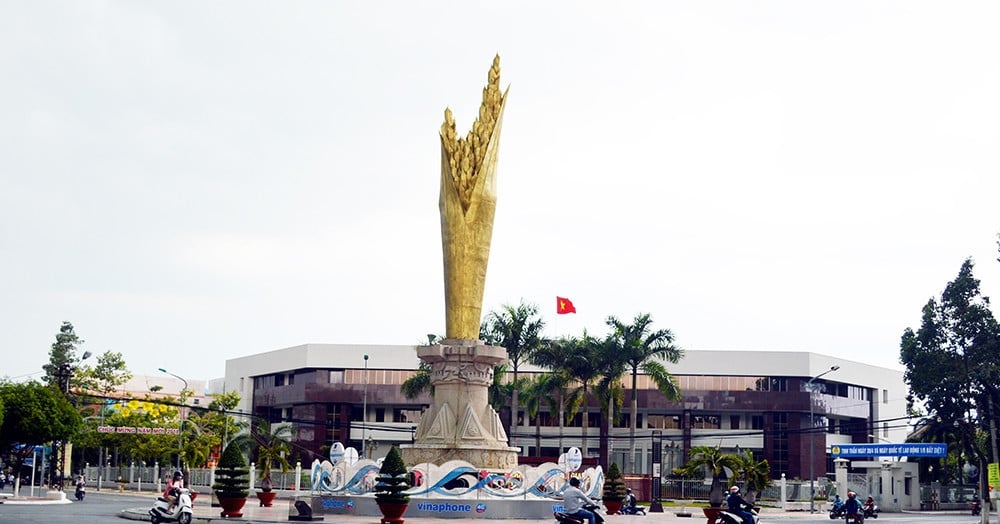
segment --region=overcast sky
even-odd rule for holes
[[[645,311],[685,349],[810,351],[897,368],[900,335],[972,256],[985,295],[1000,296],[997,236],[1000,231],[1000,4],[993,2],[235,2],[0,2],[0,347],[3,377],[37,377],[63,320],[73,322],[86,350],[122,352],[134,374],[155,374],[159,366],[191,379],[223,376],[225,359],[306,343],[415,344],[445,330],[438,200],[440,161],[438,132],[445,107],[452,107],[461,135],[471,127],[493,55],[501,55],[501,84],[510,86],[499,155],[499,197],[483,311],[523,300],[539,305],[550,336],[605,333],[608,314],[627,320]],[[555,317],[556,295],[572,299],[579,313]]]

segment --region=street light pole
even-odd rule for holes
[[[183,415],[179,411],[180,421],[178,436],[178,455],[177,466],[178,470],[182,470],[182,461],[181,456],[183,448],[183,425],[185,421]],[[176,378],[182,381],[184,385],[180,393],[181,404],[186,404],[184,397],[184,392],[188,390],[188,382],[182,377],[168,371],[164,368],[158,368],[159,371]]]
[[[834,365],[828,370],[813,377],[807,381],[806,387],[809,391],[809,405],[810,409],[809,426],[809,448],[810,452],[809,456],[810,490],[810,513],[815,513],[815,486],[814,463],[814,446],[815,434],[814,411],[814,381],[827,374],[838,370],[840,366]]]
[[[362,445],[365,452],[365,458],[370,458],[368,449],[366,446],[367,422],[367,400],[368,378],[368,363],[369,355],[365,353],[363,357],[364,361],[364,372],[363,407],[362,432]]]

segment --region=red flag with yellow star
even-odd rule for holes
[[[557,297],[557,314],[561,314],[576,313],[576,310],[573,304],[569,299],[562,297]]]

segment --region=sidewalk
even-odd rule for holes
[[[293,506],[294,500],[289,498],[275,500],[272,507],[261,507],[256,503],[256,499],[251,497],[243,509],[243,516],[237,522],[267,524],[279,522],[289,523],[289,515],[299,515]],[[686,508],[691,517],[680,517],[676,515],[683,508],[677,507],[666,507],[664,513],[651,513],[646,516],[618,515],[604,516],[608,524],[631,524],[698,523],[704,522],[704,517],[700,508]],[[195,522],[212,523],[219,524],[225,522],[233,523],[235,519],[221,517],[221,508],[212,506],[207,503],[196,501],[194,508]],[[409,517],[404,516],[407,522],[415,524],[455,524],[461,522],[470,522],[488,524],[504,522],[508,523],[520,521],[516,519],[484,519]],[[761,515],[763,521],[792,521],[817,517],[807,512],[787,512],[774,508],[765,508]],[[316,515],[324,517],[320,522],[330,522],[352,524],[379,524],[380,515],[330,515]],[[133,520],[148,520],[148,507],[124,509],[119,516]]]

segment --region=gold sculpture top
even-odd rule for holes
[[[497,54],[490,69],[478,116],[466,138],[457,138],[454,118],[450,109],[445,109],[445,120],[441,127],[441,189],[439,203],[441,219],[445,285],[446,321],[446,337],[469,340],[478,340],[482,303],[496,201],[496,167],[502,118],[507,94],[499,89],[500,68]]]

